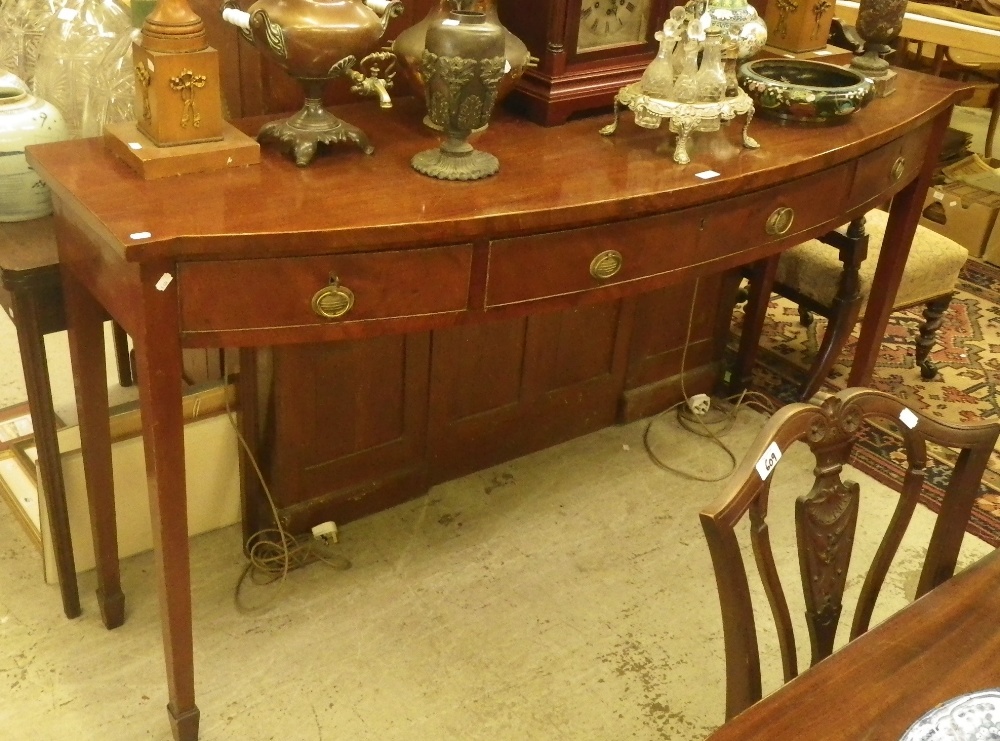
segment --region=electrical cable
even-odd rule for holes
[[[726,433],[732,428],[741,409],[746,408],[754,409],[767,416],[771,416],[775,410],[773,403],[763,394],[746,390],[740,393],[715,402],[723,402],[730,407],[719,420],[708,422],[699,415],[690,410],[690,397],[687,392],[685,380],[686,360],[692,332],[700,279],[696,279],[690,307],[685,339],[681,355],[680,383],[683,400],[667,408],[650,419],[643,432],[643,445],[649,459],[659,468],[692,480],[707,482],[717,482],[728,478],[738,465],[737,457],[719,436]],[[725,453],[729,460],[728,471],[716,477],[706,477],[669,464],[654,451],[650,438],[651,429],[656,422],[675,410],[678,423],[686,431],[708,438]],[[714,429],[710,425],[725,425],[720,429]],[[693,420],[698,426],[690,425]]]
[[[249,536],[246,543],[247,563],[237,582],[234,592],[234,604],[239,612],[248,613],[265,608],[276,600],[284,587],[289,571],[319,561],[338,570],[345,570],[351,567],[351,561],[338,554],[324,554],[319,541],[310,535],[294,536],[283,527],[271,490],[249,445],[240,430],[229,403],[228,389],[224,396],[226,415],[235,433],[240,446],[252,467],[266,497],[275,526],[257,531]],[[253,584],[264,585],[279,582],[278,589],[272,593],[269,599],[258,605],[248,606],[242,601],[242,589],[248,577]],[[229,379],[223,354],[223,378]]]

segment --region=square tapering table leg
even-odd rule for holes
[[[97,595],[103,622],[108,629],[119,627],[124,621],[124,597],[121,587],[118,553],[110,430],[110,424],[103,326],[106,314],[101,306],[69,270],[63,272],[63,285],[70,351],[77,401],[84,468],[95,553],[98,586]]]

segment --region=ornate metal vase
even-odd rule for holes
[[[259,142],[274,141],[291,150],[298,166],[308,165],[315,156],[319,144],[352,143],[368,154],[374,151],[365,133],[335,116],[322,105],[322,93],[328,81],[342,77],[351,82],[351,92],[378,97],[382,108],[392,107],[389,94],[395,69],[395,57],[391,52],[375,51],[391,19],[399,15],[404,8],[399,0],[258,0],[245,13],[235,6],[235,0],[227,0],[222,17],[240,28],[245,38],[271,57],[302,85],[306,99],[301,110],[287,119],[266,124],[258,135]]]
[[[437,5],[433,7],[425,18],[399,34],[392,45],[392,49],[399,59],[402,72],[417,95],[425,95],[425,80],[422,63],[427,31],[430,26],[448,17],[451,10],[463,10],[484,13],[490,23],[500,24],[495,0],[438,0]],[[506,65],[500,83],[497,98],[498,102],[509,94],[525,69],[537,65],[537,59],[531,56],[527,47],[520,39],[508,30],[504,28]],[[425,118],[425,124],[435,127],[429,118]]]
[[[428,27],[422,65],[428,114],[431,122],[445,132],[446,138],[439,148],[418,153],[410,163],[418,172],[435,178],[453,180],[476,180],[495,174],[499,169],[499,162],[493,155],[475,149],[466,141],[470,134],[486,125],[497,98],[505,63],[505,32],[499,24],[491,22],[485,13],[469,11],[451,11],[448,15]]]
[[[850,66],[871,76],[884,76],[887,72],[890,64],[880,56],[890,48],[890,43],[896,39],[900,33],[907,4],[907,0],[860,0],[856,22],[856,30],[865,43],[863,54],[853,59]]]

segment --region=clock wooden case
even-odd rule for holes
[[[574,113],[611,106],[618,89],[639,79],[658,47],[653,34],[661,28],[675,0],[499,0],[498,9],[502,23],[526,43],[530,51],[540,59],[538,67],[527,71],[518,83],[509,100],[511,105],[535,121],[544,125],[562,124]]]

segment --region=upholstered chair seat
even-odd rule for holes
[[[817,355],[799,393],[800,399],[807,400],[817,391],[833,365],[857,321],[863,316],[870,295],[888,218],[885,211],[874,210],[838,230],[795,246],[780,254],[756,264],[752,267],[750,293],[736,367],[734,388],[746,387],[749,382],[766,311],[767,301],[772,291],[797,303],[803,325],[811,324],[813,312],[829,318],[829,323]],[[949,306],[960,271],[968,256],[967,250],[952,240],[918,224],[893,306],[893,311],[924,304],[924,320],[916,340],[916,362],[924,379],[932,379],[937,371],[928,358],[944,313]]]
[[[923,226],[918,225],[894,304],[897,309],[926,303],[936,298],[953,292],[960,272],[968,257],[968,251],[956,242]],[[799,293],[827,307],[831,307],[836,296],[844,266],[839,258],[838,251],[820,240],[813,239],[793,247],[782,254],[779,260],[775,279],[777,284],[793,287]],[[861,299],[858,319],[862,318],[867,304],[885,230],[888,213],[874,209],[866,215],[865,228],[869,239],[867,258],[860,264],[858,274]],[[846,225],[839,232],[846,235]]]

